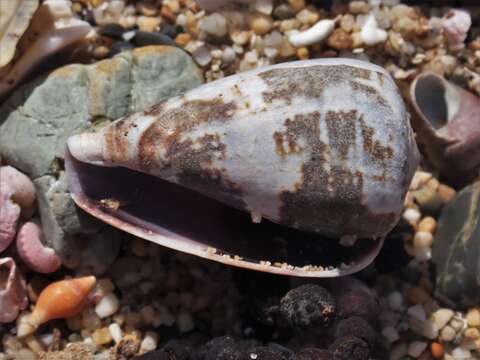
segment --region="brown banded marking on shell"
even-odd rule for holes
[[[97,133],[79,135],[68,140],[67,166],[75,201],[88,212],[119,228],[169,247],[225,263],[275,273],[309,276],[335,276],[359,270],[373,260],[381,245],[381,239],[392,229],[399,217],[407,187],[417,163],[417,152],[402,100],[393,81],[384,70],[374,65],[347,59],[324,59],[282,64],[237,75],[207,84],[116,122]],[[107,173],[122,173],[139,192],[151,191],[143,198],[144,206],[128,205],[119,209],[107,209],[97,206],[101,199],[127,196],[117,183],[114,189],[106,189]],[[320,263],[327,255],[320,248],[332,243],[324,241],[308,232],[334,237],[347,236],[378,241],[358,241],[346,253],[335,247],[331,265]],[[257,223],[262,217],[270,221],[252,226],[245,222],[245,215],[230,208],[245,210]],[[187,223],[194,218],[189,229],[181,229],[174,214]],[[169,213],[161,213],[162,207],[186,206],[185,210],[169,208]],[[165,189],[152,190],[153,186],[172,187],[167,199]],[[162,179],[175,186],[145,177],[142,173]],[[88,171],[99,177],[93,187]],[[213,232],[207,237],[200,233],[191,233],[195,230]],[[156,214],[151,214],[145,208],[156,208]],[[139,201],[129,197],[128,203]],[[340,260],[344,255],[347,266]]]

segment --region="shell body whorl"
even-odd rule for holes
[[[275,223],[303,231],[334,237],[352,236],[356,238],[379,239],[386,235],[399,220],[404,198],[418,161],[418,153],[402,99],[394,82],[385,70],[375,65],[351,59],[319,59],[280,64],[243,73],[203,85],[180,96],[169,99],[142,112],[133,114],[108,125],[99,132],[76,135],[68,140],[68,150],[75,161],[108,167],[123,167],[155,176],[215,199],[232,207],[251,213],[254,221],[265,218]]]
[[[392,80],[384,70],[373,65],[350,60],[336,61],[316,60],[281,65],[231,77],[199,87],[181,96],[163,102],[142,113],[131,115],[112,124],[96,135],[103,147],[98,150],[91,140],[94,136],[86,137],[86,147],[97,153],[98,160],[88,156],[89,150],[75,153],[75,137],[70,142],[73,156],[108,165],[120,165],[164,178],[278,223],[308,231],[334,236],[353,235],[370,238],[384,235],[396,223],[410,179],[416,164],[416,152],[403,103]]]

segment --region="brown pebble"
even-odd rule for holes
[[[103,59],[107,57],[110,51],[111,50],[107,47],[102,45],[101,46],[97,46],[94,50],[92,54],[95,59],[99,60]]]
[[[353,41],[352,38],[349,33],[340,28],[336,28],[333,32],[329,37],[327,40],[327,45],[337,50],[346,50],[351,49],[353,45]]]
[[[158,9],[154,4],[147,2],[141,2],[136,5],[136,10],[140,13],[145,16],[153,16],[157,15]]]
[[[188,44],[189,43],[191,39],[191,35],[187,33],[181,33],[177,35],[175,39],[175,43],[180,46],[184,46]]]
[[[305,5],[305,0],[288,0],[288,2],[293,11],[296,13],[305,8],[306,4]]]
[[[154,32],[159,30],[160,28],[161,23],[161,19],[157,17],[138,16],[137,21],[137,25],[139,29],[139,30],[149,32]]]
[[[298,58],[302,60],[306,60],[309,59],[309,52],[308,48],[304,47],[301,47],[297,49],[297,54]]]
[[[176,17],[174,13],[172,12],[170,8],[166,6],[162,6],[160,13],[161,16],[171,23],[175,23]],[[187,19],[188,21],[188,16]]]
[[[440,184],[437,190],[440,198],[441,199],[443,203],[447,203],[451,201],[455,195],[456,193],[455,189],[452,188],[444,184]]]
[[[429,300],[430,296],[422,287],[418,286],[414,286],[410,288],[409,288],[406,295],[406,298],[409,304],[417,305],[418,304],[422,304]]]
[[[255,12],[250,16],[249,21],[250,27],[256,35],[263,35],[269,32],[271,29],[273,25],[273,20],[270,16],[257,12]]]
[[[418,231],[422,231],[434,234],[436,229],[436,221],[433,217],[427,216],[422,219],[418,225]]]

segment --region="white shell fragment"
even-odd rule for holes
[[[302,32],[297,33],[289,36],[289,41],[294,47],[306,46],[318,43],[326,39],[331,33],[335,27],[335,20],[328,19],[324,19],[319,21],[310,28]]]
[[[379,27],[374,15],[370,15],[361,30],[361,38],[364,44],[368,46],[372,46],[386,41],[388,36],[387,32]]]
[[[172,248],[228,264],[274,273],[305,276],[337,276],[357,271],[370,263],[379,251],[383,238],[399,220],[404,198],[418,161],[418,154],[403,102],[394,81],[385,70],[375,65],[357,60],[337,58],[284,63],[235,75],[206,84],[108,125],[98,132],[75,135],[68,140],[66,162],[72,195],[77,204],[96,217],[133,234]],[[346,264],[324,267],[307,248],[297,249],[307,236],[314,237],[306,246],[317,244],[316,234],[351,240],[346,251],[352,253],[368,239],[377,239],[373,247],[347,259]],[[118,209],[102,207],[103,199],[122,197],[125,193],[107,174],[130,169],[140,172],[126,174],[122,181],[129,184],[127,193],[148,190],[140,207],[133,204],[137,198],[130,198]],[[263,238],[274,231],[272,222],[297,231],[298,239],[289,243],[290,232],[284,233],[263,249],[265,254],[251,250],[256,246],[262,247]],[[157,178],[179,187],[155,198],[155,185],[150,181]],[[229,215],[229,208],[245,211],[246,223],[237,229],[232,219],[244,216],[242,212]],[[173,199],[174,193],[181,197],[184,192],[186,209],[174,216],[175,208],[183,202]],[[217,201],[202,206],[198,193]],[[286,263],[297,253],[297,266]],[[179,227],[194,220],[186,233]],[[253,228],[241,238],[245,225]],[[194,233],[192,227],[199,227],[202,234]],[[159,223],[171,216],[170,224]],[[269,231],[254,233],[266,226]],[[245,255],[258,261],[244,260]],[[169,212],[160,215],[163,207]],[[236,235],[226,234],[233,229]],[[150,215],[148,208],[156,209]]]
[[[13,59],[18,41],[26,30],[33,14],[37,9],[39,4],[38,0],[9,0],[7,1],[0,1],[0,68],[8,64]]]
[[[42,60],[79,40],[84,38],[92,29],[88,23],[74,17],[71,8],[71,4],[70,0],[45,0],[35,13],[26,32],[17,45],[17,48],[14,61],[0,69],[0,99],[4,97],[26,77]]]
[[[450,44],[454,46],[458,46],[464,42],[467,36],[469,30],[472,24],[471,14],[467,11],[459,9],[452,9],[443,17],[442,22],[443,28]]]

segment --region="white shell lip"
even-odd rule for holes
[[[368,252],[351,264],[327,269],[317,267],[313,264],[300,267],[287,264],[272,264],[268,260],[262,261],[244,259],[223,252],[208,245],[193,240],[164,228],[157,227],[155,232],[141,226],[142,221],[123,213],[123,219],[115,215],[121,212],[110,211],[104,207],[99,206],[98,201],[89,198],[83,189],[78,172],[75,168],[75,163],[80,163],[71,154],[67,146],[65,153],[65,166],[72,198],[79,207],[96,218],[110,225],[133,235],[174,250],[179,251],[224,264],[251,270],[289,276],[319,278],[330,278],[349,275],[360,271],[373,262],[383,246],[384,238],[376,239]]]

